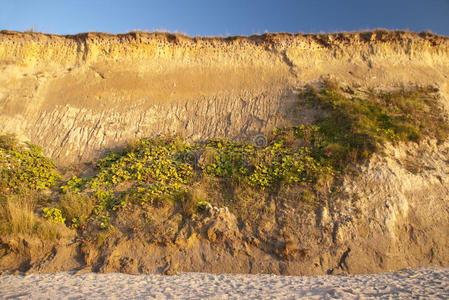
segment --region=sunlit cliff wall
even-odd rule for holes
[[[449,38],[423,33],[377,31],[373,32],[312,35],[268,34],[260,36],[223,38],[192,38],[162,33],[131,33],[120,35],[93,33],[66,36],[2,31],[0,37],[0,133],[15,133],[22,139],[43,146],[47,154],[62,164],[67,164],[90,160],[108,149],[119,147],[135,138],[152,136],[158,133],[178,133],[194,141],[219,136],[246,140],[255,134],[289,122],[288,112],[297,100],[297,93],[307,84],[315,84],[324,78],[335,78],[340,84],[370,88],[389,89],[412,85],[432,85],[440,89],[443,104],[449,109]]]

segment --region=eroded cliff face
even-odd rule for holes
[[[214,137],[226,137],[236,139],[250,139],[256,133],[269,131],[273,126],[281,126],[289,122],[288,112],[297,99],[296,93],[306,84],[315,83],[324,77],[334,78],[340,83],[367,88],[390,89],[410,85],[433,85],[440,89],[444,105],[448,108],[449,82],[449,39],[429,34],[378,31],[374,32],[315,35],[271,34],[259,36],[228,38],[189,38],[184,36],[159,33],[132,33],[121,35],[91,33],[72,36],[60,36],[35,33],[19,33],[2,31],[0,35],[0,132],[18,134],[20,138],[43,146],[48,155],[63,165],[87,161],[102,154],[105,150],[119,147],[136,138],[152,136],[158,133],[178,133],[194,141]],[[303,114],[306,119],[311,116]]]
[[[0,32],[0,133],[16,133],[22,139],[41,145],[47,153],[61,165],[89,161],[112,148],[119,148],[132,139],[163,133],[181,134],[192,140],[220,137],[247,140],[259,132],[268,132],[272,127],[311,121],[317,111],[304,109],[291,115],[291,110],[297,108],[298,95],[306,84],[318,84],[324,78],[334,78],[340,85],[387,91],[409,86],[432,86],[438,88],[441,106],[449,113],[449,38],[422,33],[376,31],[376,32],[311,35],[274,34],[238,38],[190,38],[178,35],[151,33],[135,33],[112,35],[92,33],[73,36],[58,36],[33,33]],[[266,207],[255,236],[242,219],[238,225],[227,208],[209,208],[205,218],[182,223],[179,215],[161,214],[157,240],[148,240],[148,233],[118,234],[101,247],[84,243],[46,244],[16,237],[0,239],[1,268],[38,272],[51,272],[85,267],[93,271],[150,272],[172,273],[179,271],[302,274],[366,273],[429,265],[449,266],[449,207],[449,144],[427,138],[417,143],[388,145],[358,166],[358,173],[343,177],[341,195],[313,210],[299,212],[271,198],[259,205]]]

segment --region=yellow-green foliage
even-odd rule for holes
[[[60,238],[69,233],[65,227],[61,225],[57,225],[40,217],[36,212],[36,206],[40,197],[39,191],[46,189],[54,185],[59,178],[54,163],[49,159],[41,155],[41,148],[31,144],[19,145],[16,139],[13,135],[4,135],[0,137],[0,233],[6,235],[10,234],[15,235],[19,234],[24,235],[36,235],[43,239],[53,239]],[[56,211],[47,210],[47,215],[54,221],[63,222],[63,218],[61,214]]]
[[[219,177],[230,177],[238,180],[249,173],[249,161],[256,159],[257,149],[254,145],[243,143],[234,143],[225,139],[211,139],[205,144],[205,148],[208,150],[212,149],[214,151],[208,152],[213,154],[211,162],[202,167],[209,174]]]
[[[333,175],[334,172],[331,166],[318,160],[311,156],[311,150],[307,147],[293,147],[285,142],[283,135],[278,134],[266,148],[258,148],[251,144],[239,143],[235,143],[222,139],[215,139],[208,142],[205,147],[215,149],[215,154],[211,163],[204,166],[204,170],[209,174],[219,177],[227,177],[232,178],[241,183],[245,183],[263,190],[266,188],[277,188],[282,183],[314,182],[318,176],[326,174]]]
[[[308,103],[326,110],[330,113],[316,122],[318,130],[313,136],[315,145],[322,150],[320,154],[325,156],[330,154],[335,159],[346,162],[356,154],[356,160],[365,158],[379,149],[377,147],[387,141],[393,142],[404,141],[418,141],[424,137],[432,137],[442,141],[449,135],[449,127],[438,104],[438,97],[434,88],[421,88],[393,93],[372,93],[364,97],[356,96],[352,90],[350,97],[345,96],[339,88],[333,88],[325,86],[318,92],[311,90],[306,91],[301,97]],[[319,144],[315,143],[318,138]]]
[[[62,215],[61,210],[60,210],[56,208],[52,208],[46,207],[47,208],[43,208],[44,218],[54,223],[63,223],[65,222],[65,218]]]
[[[129,200],[143,204],[150,204],[162,197],[166,197],[185,190],[193,175],[193,169],[192,165],[183,161],[183,155],[189,151],[189,145],[176,138],[160,136],[152,139],[141,139],[137,140],[122,152],[112,152],[97,163],[98,172],[94,177],[81,179],[73,176],[68,182],[61,186],[61,190],[65,193],[77,193],[84,191],[91,193],[96,201],[94,212],[101,221],[102,227],[107,227],[109,219],[107,211],[126,206]],[[128,184],[128,188],[117,193],[117,189],[120,184]]]
[[[21,187],[25,187],[37,190],[42,190],[53,186],[60,178],[56,170],[55,164],[49,159],[41,155],[41,149],[33,144],[19,145],[13,136],[0,136],[0,177],[3,182],[5,182],[9,189],[16,190]]]
[[[79,178],[76,176],[72,176],[72,178],[70,179],[62,185],[61,186],[60,188],[63,193],[79,193],[83,188],[85,184],[89,179],[90,178]]]

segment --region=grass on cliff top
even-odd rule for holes
[[[338,188],[338,178],[359,163],[381,149],[386,142],[394,143],[420,140],[427,136],[442,141],[448,138],[449,128],[439,106],[435,89],[422,88],[392,93],[369,93],[359,96],[350,88],[342,89],[327,83],[320,90],[308,89],[298,99],[298,110],[307,105],[317,107],[327,112],[313,123],[275,129],[270,136],[259,136],[257,144],[234,142],[224,139],[212,139],[202,143],[190,144],[178,137],[159,136],[152,138],[137,140],[121,151],[111,153],[96,163],[97,171],[94,176],[83,178],[73,177],[60,185],[59,191],[50,205],[38,213],[35,203],[41,206],[49,205],[36,200],[33,205],[23,206],[17,195],[24,184],[29,191],[37,192],[53,187],[59,178],[53,163],[41,155],[39,149],[30,144],[19,147],[11,136],[0,136],[0,186],[3,222],[0,231],[10,233],[35,232],[39,226],[62,223],[81,232],[94,228],[106,230],[117,226],[116,218],[119,213],[152,207],[171,205],[176,207],[187,220],[194,214],[199,214],[206,203],[229,206],[242,222],[256,222],[259,215],[265,212],[267,199],[293,202],[298,210],[308,207],[314,208],[330,201]],[[14,212],[27,211],[27,218]]]

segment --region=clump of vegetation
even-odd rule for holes
[[[357,161],[368,157],[387,141],[392,143],[412,141],[416,142],[427,136],[435,138],[441,141],[447,138],[449,134],[449,127],[443,116],[441,109],[438,105],[438,97],[434,88],[416,88],[408,91],[404,90],[394,93],[377,93],[371,92],[365,97],[357,96],[352,89],[332,88],[326,84],[321,90],[317,91],[310,89],[302,95],[303,102],[325,109],[328,114],[315,122],[317,129],[311,138],[319,150],[316,154],[331,158],[342,165],[352,161]],[[345,96],[342,90],[352,95],[349,97]]]
[[[37,212],[43,198],[40,192],[55,185],[60,178],[56,170],[55,164],[49,159],[43,156],[39,147],[30,143],[20,144],[14,135],[2,135],[0,138],[0,232],[4,235],[10,234],[35,235],[43,239],[57,239],[67,234],[65,228],[43,219]]]
[[[191,147],[186,143],[182,142],[180,138],[160,136],[152,139],[139,139],[120,152],[112,152],[97,163],[98,174],[88,178],[73,177],[61,186],[62,193],[71,195],[84,194],[91,203],[95,203],[91,210],[93,215],[88,219],[88,209],[83,213],[71,213],[69,219],[74,228],[85,227],[86,220],[95,220],[101,228],[108,229],[112,228],[111,219],[111,213],[116,210],[125,208],[131,205],[151,205],[161,202],[169,202],[183,192],[187,191],[188,185],[193,180],[193,165],[185,161]],[[66,200],[64,210],[67,212],[71,210]]]
[[[0,180],[5,183],[7,189],[14,191],[24,187],[34,190],[43,190],[54,186],[60,177],[56,170],[56,166],[52,161],[41,154],[42,150],[38,146],[28,143],[20,145],[15,137],[10,135],[0,136]]]
[[[205,165],[204,169],[207,173],[218,177],[227,178],[231,178],[240,183],[249,185],[262,190],[269,189],[273,191],[277,189],[283,184],[289,184],[301,182],[315,182],[318,177],[326,175],[333,175],[334,172],[331,166],[325,161],[317,159],[311,155],[312,153],[310,148],[306,146],[294,147],[287,141],[284,134],[286,130],[278,130],[270,144],[266,147],[262,148],[255,147],[254,145],[242,143],[235,143],[225,140],[219,140],[215,139],[210,141],[206,144],[206,149],[212,149],[213,156],[211,162]]]
[[[66,219],[62,216],[61,210],[60,210],[57,208],[49,208],[47,207],[43,209],[44,217],[45,218],[54,223],[64,223]]]
[[[159,137],[152,139],[138,139],[121,152],[112,152],[97,163],[98,173],[93,177],[81,179],[74,177],[60,188],[65,193],[69,192],[76,193],[83,191],[89,191],[98,201],[100,210],[114,209],[120,206],[125,206],[130,198],[141,203],[152,203],[157,200],[184,190],[192,178],[192,165],[183,161],[180,156],[189,149],[189,145],[183,142],[179,138]],[[126,186],[125,190],[119,191],[122,186]]]

